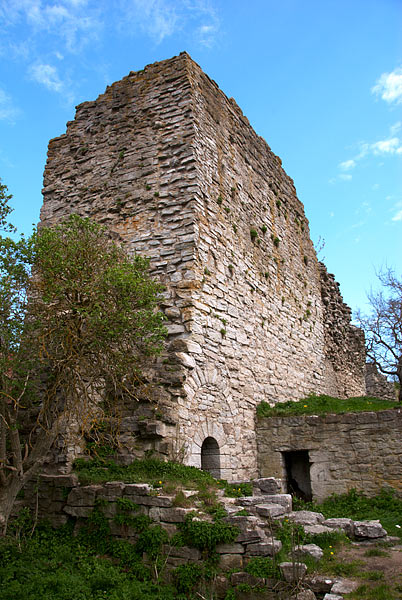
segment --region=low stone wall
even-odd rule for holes
[[[261,477],[273,476],[281,478],[289,483],[289,461],[297,452],[298,466],[295,461],[295,479],[299,476],[303,466],[300,461],[306,456],[307,477],[309,472],[312,496],[316,500],[321,500],[333,493],[343,493],[353,488],[373,496],[384,486],[392,486],[402,497],[402,408],[381,411],[313,416],[276,417],[261,419],[257,424],[257,435],[259,470]]]

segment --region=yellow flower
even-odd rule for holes
[[[329,553],[332,555],[335,553],[332,551]]]
[[[159,484],[162,484],[162,481],[159,481]]]
[[[307,407],[309,405],[304,405],[304,407]]]

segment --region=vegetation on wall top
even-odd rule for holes
[[[400,407],[397,401],[393,401],[365,396],[342,399],[336,398],[326,395],[317,395],[311,394],[307,398],[297,401],[289,401],[271,406],[266,402],[261,402],[257,407],[257,418],[270,417],[304,415],[314,415],[334,413],[338,414],[354,412],[373,411],[380,411]]]

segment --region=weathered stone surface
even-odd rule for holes
[[[288,516],[289,520],[302,525],[314,525],[322,523],[325,519],[322,513],[315,512],[302,510],[303,511],[294,511],[289,513]]]
[[[283,505],[277,504],[264,504],[262,505],[255,505],[255,509],[258,514],[265,517],[272,518],[280,516],[286,514],[286,509]]]
[[[219,554],[242,554],[246,551],[243,545],[238,543],[234,543],[232,544],[218,544],[216,547],[216,552]]]
[[[309,556],[313,558],[318,561],[323,557],[323,551],[320,547],[315,544],[306,544],[300,546],[295,549],[294,553],[297,558],[303,558],[303,556]]]
[[[324,526],[343,531],[346,535],[351,536],[353,533],[353,520],[348,518],[332,518],[322,521]]]
[[[323,600],[344,600],[343,597],[343,596],[336,594],[328,593],[324,596]]]
[[[326,533],[330,533],[334,530],[330,528],[323,525],[317,524],[315,525],[303,525],[304,531],[309,534],[314,535],[316,535]]]
[[[144,483],[134,483],[132,484],[125,484],[124,492],[126,496],[127,495],[147,496],[152,490],[153,489],[151,485]]]
[[[170,508],[172,505],[172,498],[169,496],[159,496],[157,495],[153,496],[149,496],[130,494],[129,499],[135,503],[142,504],[146,506],[163,507]]]
[[[241,554],[234,554],[221,554],[219,564],[219,568],[223,571],[230,571],[234,569],[241,569],[243,566],[243,559]]]
[[[331,589],[331,594],[349,594],[355,590],[359,587],[359,583],[356,581],[348,579],[340,579],[334,583]]]
[[[304,563],[298,562],[283,562],[278,565],[284,578],[288,583],[296,582],[303,578],[307,571],[307,567]]]
[[[382,527],[380,521],[353,521],[353,533],[356,538],[367,538],[371,539],[382,538],[386,536],[387,534],[386,530]]]
[[[230,581],[232,586],[236,586],[240,584],[245,584],[254,587],[264,587],[265,583],[264,578],[258,577],[245,572],[234,572],[230,577]]]
[[[282,543],[278,540],[274,540],[257,543],[253,543],[247,544],[246,554],[250,556],[273,556],[279,552],[282,547]]]
[[[267,495],[276,494],[280,494],[282,491],[282,481],[273,477],[268,477],[264,478],[259,478],[254,481],[254,485],[260,489],[262,493]]]
[[[149,515],[153,520],[158,521],[162,521],[168,523],[183,523],[188,515],[195,510],[192,508],[174,507],[170,508],[158,507],[152,507],[149,511]]]
[[[70,506],[80,507],[85,506],[89,506],[93,507],[95,503],[96,493],[104,489],[100,486],[86,486],[84,487],[77,487],[72,489],[69,494],[67,498],[67,504]]]

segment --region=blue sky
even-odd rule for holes
[[[96,98],[109,84],[150,63],[187,51],[229,97],[233,96],[257,132],[282,159],[285,170],[293,179],[310,223],[313,241],[323,238],[326,244],[320,255],[339,281],[344,298],[352,308],[365,307],[366,292],[376,285],[376,271],[388,264],[402,274],[402,0],[126,0],[0,0],[0,176],[13,195],[14,221],[21,231],[29,232],[40,214],[42,180],[48,141],[64,132],[67,121],[74,118],[76,104]]]

